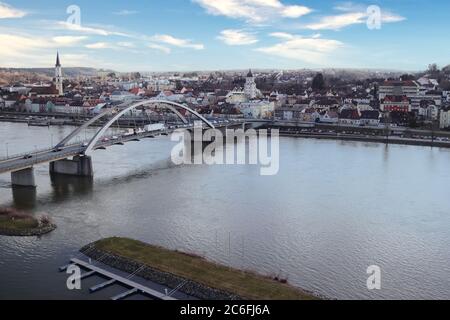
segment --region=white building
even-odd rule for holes
[[[379,99],[382,100],[387,96],[406,96],[410,98],[413,96],[418,96],[420,87],[418,83],[414,81],[385,81],[379,88]]]
[[[117,102],[121,102],[130,101],[137,98],[136,97],[136,96],[126,91],[115,91],[111,94],[110,99],[112,101]]]
[[[450,128],[450,108],[444,108],[440,110],[440,129],[445,129]]]
[[[246,82],[244,88],[244,92],[248,99],[252,100],[257,98],[261,97],[261,93],[257,88],[255,80],[251,71],[250,69],[249,71],[246,78]]]
[[[236,88],[232,91],[227,94],[226,98],[226,102],[230,104],[234,104],[245,103],[255,99],[262,98],[263,96],[260,90],[257,89],[256,82],[250,69],[246,78],[246,82],[242,91]]]
[[[264,101],[251,101],[237,104],[236,106],[246,118],[263,119],[267,119],[272,117],[275,111],[275,106],[274,102]]]

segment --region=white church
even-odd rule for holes
[[[273,115],[275,107],[274,103],[264,99],[263,95],[256,85],[255,79],[251,70],[250,69],[246,77],[246,81],[243,89],[236,88],[228,93],[226,97],[226,102],[230,104],[234,105],[243,113],[246,118],[269,118]]]
[[[61,65],[59,56],[59,52],[57,52],[56,62],[55,69],[55,73],[54,84],[58,92],[59,96],[64,96],[63,85],[62,67]]]

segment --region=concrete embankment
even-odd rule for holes
[[[450,148],[450,142],[446,142],[426,140],[419,140],[407,139],[395,137],[389,137],[389,138],[378,136],[351,136],[319,134],[300,134],[284,133],[280,133],[280,136],[285,137],[305,138],[314,139],[331,140],[344,141],[367,142],[387,144],[407,145],[414,146],[422,146],[444,148]]]

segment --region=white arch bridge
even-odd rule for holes
[[[20,186],[35,187],[34,170],[34,166],[39,164],[50,163],[50,172],[55,173],[80,176],[93,177],[92,157],[93,151],[115,145],[121,145],[130,141],[138,141],[144,138],[154,138],[155,132],[137,132],[121,136],[108,137],[104,137],[108,130],[123,116],[135,109],[155,106],[171,111],[184,123],[186,128],[189,128],[189,122],[179,109],[189,113],[202,122],[204,128],[229,127],[227,126],[246,125],[242,122],[236,122],[229,124],[215,125],[194,110],[183,105],[174,102],[161,100],[143,100],[120,105],[113,109],[106,111],[91,119],[75,130],[55,146],[48,149],[31,151],[23,154],[10,156],[0,160],[0,174],[11,172],[12,186]],[[97,132],[90,140],[76,143],[71,143],[72,140],[84,130],[98,121],[106,118],[110,119]],[[169,130],[162,132],[157,132],[167,134]]]

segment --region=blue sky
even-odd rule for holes
[[[293,69],[308,68],[380,68],[412,71],[425,69],[429,63],[450,64],[450,44],[448,40],[450,1],[404,0],[380,0],[352,2],[344,1],[308,0],[109,0],[98,1],[0,0],[0,66],[5,67],[51,67],[54,63],[56,50],[60,51],[63,66],[84,66],[113,69],[119,71],[211,70],[261,68]],[[80,8],[81,24],[66,11],[73,4]]]

